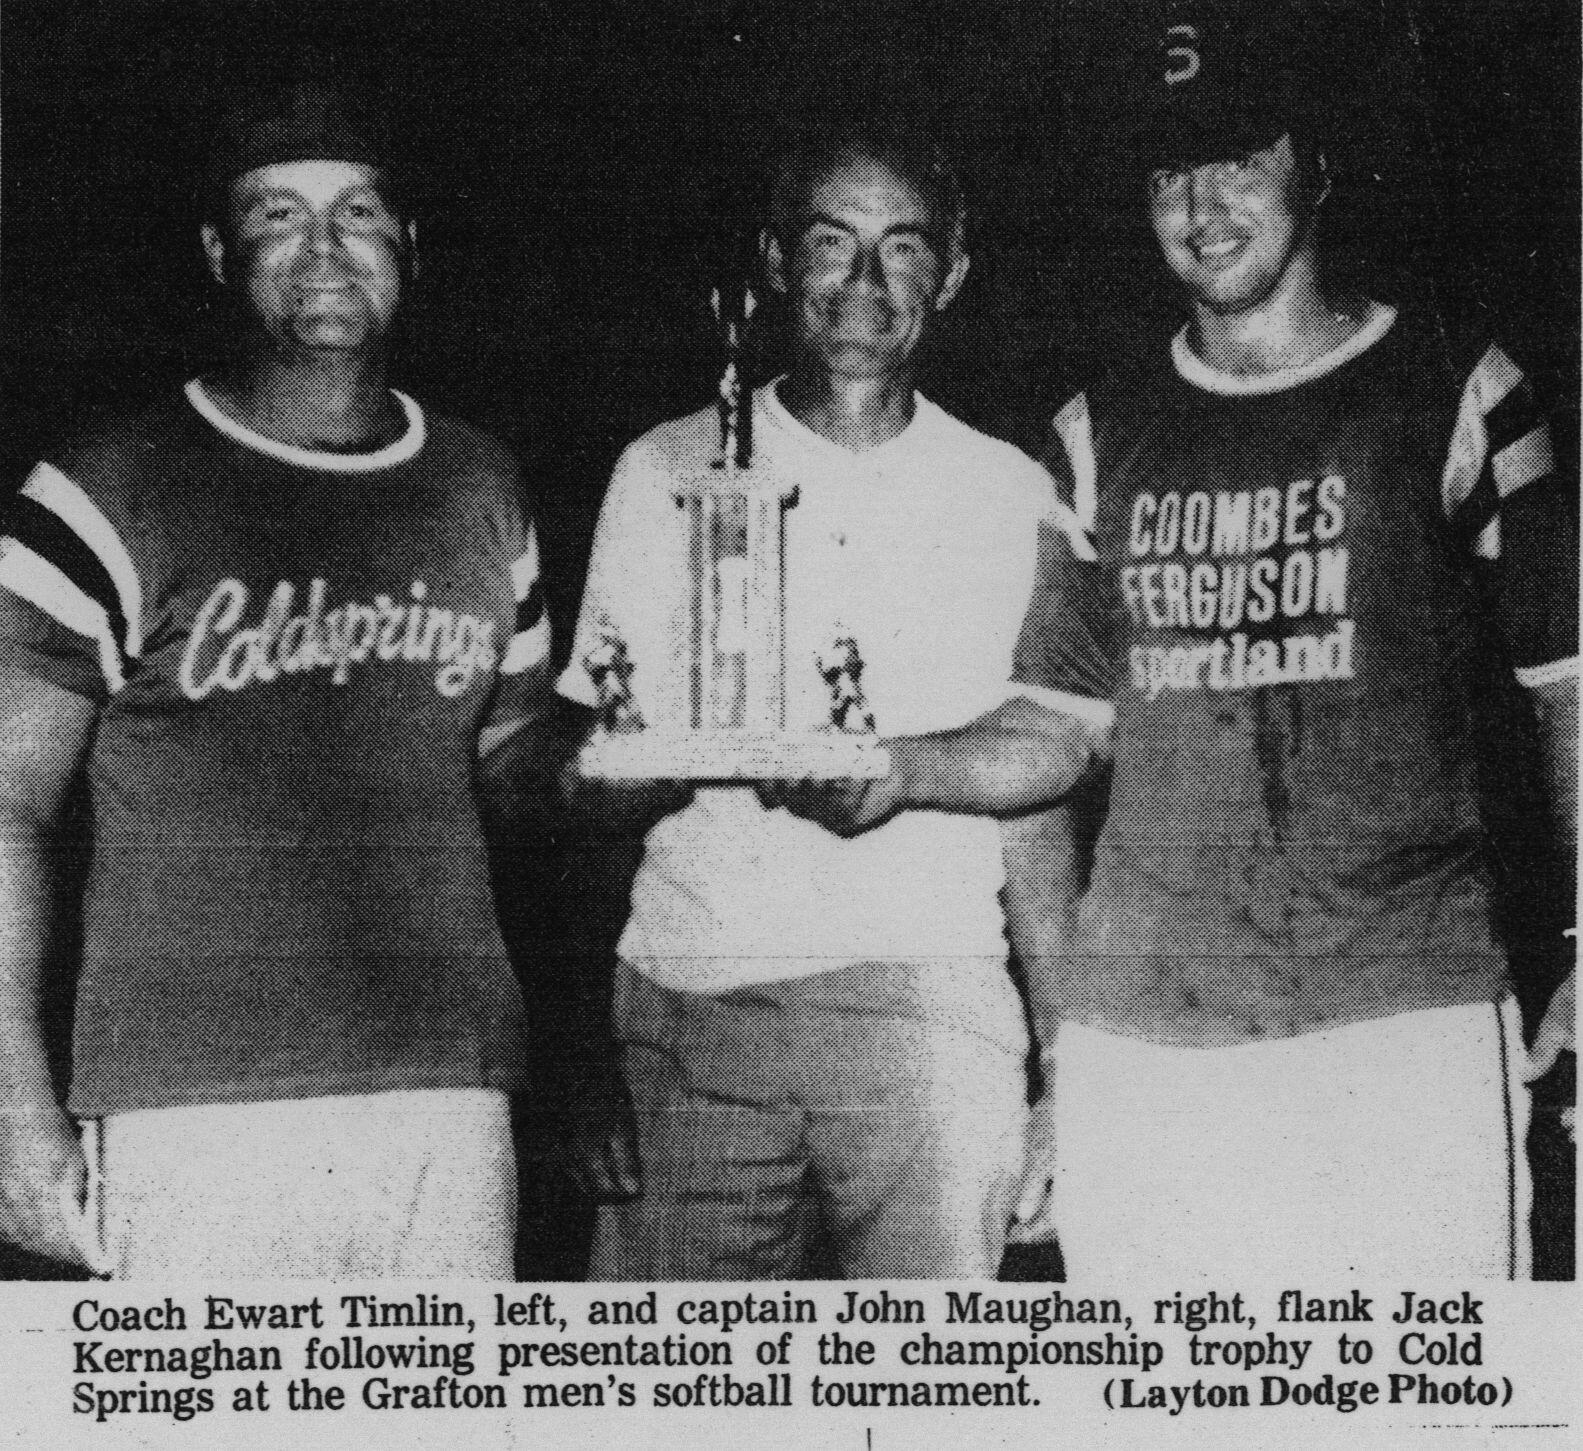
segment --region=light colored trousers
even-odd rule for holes
[[[645,1187],[636,1201],[602,1208],[590,1273],[592,1279],[751,1279],[803,1277],[812,1230],[819,1225],[842,1274],[851,1277],[992,1277],[997,1273],[1021,1168],[1026,1117],[1023,1026],[1018,1001],[1002,961],[973,959],[868,963],[712,996],[675,992],[627,969],[618,990],[617,1019],[636,1116]]]
[[[1062,1024],[1055,1040],[1056,1222],[1069,1276],[1082,1284],[1126,1276],[1158,1283],[1194,1276],[1300,1285],[1299,1275],[1449,1284],[1465,1278],[1528,1278],[1530,1183],[1525,1148],[1530,1103],[1520,1075],[1525,1061],[1515,1003],[1509,999],[1400,1014],[1287,1038],[1215,1048],[1166,1046],[1077,1025]]]
[[[117,1114],[84,1126],[90,1162],[89,1218],[102,1240],[105,1268],[121,1279],[410,1278],[511,1279],[516,1219],[516,1173],[507,1096],[491,1089],[443,1089],[168,1108]]]

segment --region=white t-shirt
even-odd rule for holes
[[[773,470],[797,486],[785,519],[787,722],[794,730],[828,723],[831,695],[815,660],[838,634],[854,637],[864,663],[862,685],[882,736],[936,731],[964,724],[1006,699],[1018,633],[1034,583],[1037,524],[1054,500],[1049,476],[1018,450],[967,428],[921,396],[909,427],[879,447],[856,453],[818,435],[789,415],[770,386],[755,394],[755,470]],[[640,971],[677,990],[713,993],[877,959],[1004,956],[1006,943],[998,895],[1003,879],[998,823],[990,818],[911,810],[850,841],[782,810],[765,810],[750,786],[701,788],[687,808],[661,821],[649,834],[620,950]],[[591,705],[596,695],[583,663],[605,621],[627,645],[635,700],[649,726],[686,726],[690,710],[688,524],[672,493],[686,476],[707,470],[719,436],[711,408],[652,430],[623,453],[601,512],[571,663],[560,679],[561,693]]]

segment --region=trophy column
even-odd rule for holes
[[[831,718],[823,729],[788,730],[786,716],[784,512],[795,500],[796,489],[753,460],[753,404],[737,365],[744,329],[753,311],[752,293],[740,288],[728,307],[717,289],[710,302],[728,350],[719,390],[719,452],[674,489],[675,502],[686,514],[689,620],[690,714],[686,724],[647,726],[632,697],[629,678],[645,664],[629,659],[618,622],[603,621],[599,639],[584,661],[598,692],[603,721],[579,756],[579,769],[589,777],[713,781],[878,779],[890,771],[889,753],[876,741],[861,691],[862,662],[854,640],[844,636],[807,668],[817,669],[832,690]]]
[[[691,690],[687,725],[645,727],[631,704],[626,680],[641,663],[628,661],[614,626],[598,657],[587,662],[600,687],[607,723],[586,745],[579,764],[584,774],[611,779],[666,779],[732,781],[791,779],[874,779],[889,772],[889,756],[872,734],[861,706],[861,660],[851,639],[839,640],[839,657],[808,662],[829,682],[832,694],[832,722],[820,730],[788,730],[786,708],[784,515],[796,491],[763,467],[752,470],[705,470],[676,488],[676,505],[685,513],[690,602],[687,631]]]
[[[770,486],[744,487],[745,479],[726,483],[703,479],[677,494],[688,520],[690,585],[691,725],[694,731],[734,729],[756,734],[778,734],[785,726],[783,587],[784,583],[784,509],[794,490]]]

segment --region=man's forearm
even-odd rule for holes
[[[1578,682],[1574,677],[1532,691],[1540,740],[1540,753],[1550,814],[1557,840],[1556,846],[1570,875],[1574,875],[1577,862],[1578,760]]]
[[[899,738],[888,742],[907,807],[1001,816],[1011,816],[1048,807],[1064,799],[1109,753],[1106,732],[1073,716],[1055,712],[1017,697],[966,726],[937,734]]]
[[[1029,1016],[1040,1051],[1049,1047],[1060,1019],[1063,983],[1072,970],[1078,909],[1091,878],[1094,843],[1108,804],[1108,774],[1094,774],[1058,806],[1001,822],[1006,883],[1005,902],[1009,940],[1021,970]]]
[[[54,886],[47,836],[34,824],[0,819],[0,1111],[12,1113],[56,1102],[40,1015],[43,976],[51,935]]]

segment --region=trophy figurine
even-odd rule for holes
[[[596,642],[584,658],[585,668],[596,689],[602,726],[610,732],[624,733],[643,729],[644,721],[632,695],[630,682],[634,667],[627,654],[626,646],[607,619],[600,619]]]
[[[869,710],[861,683],[863,663],[854,639],[845,634],[836,636],[828,649],[819,656],[816,663],[831,692],[831,724],[837,731],[861,734],[873,734],[876,728],[874,714]]]
[[[631,661],[615,624],[606,621],[583,662],[598,691],[603,718],[578,760],[584,775],[613,780],[669,779],[707,781],[878,779],[889,773],[889,754],[878,742],[861,686],[862,662],[855,640],[843,632],[813,663],[832,690],[831,721],[820,730],[790,731],[785,720],[785,510],[795,504],[795,488],[752,462],[752,398],[739,365],[743,333],[755,307],[752,293],[742,286],[728,307],[717,288],[711,302],[726,345],[727,363],[719,385],[720,440],[718,453],[674,491],[688,524],[690,719],[685,728],[647,727],[631,696],[629,679],[642,662]]]

